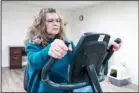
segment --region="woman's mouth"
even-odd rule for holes
[[[51,30],[58,30],[58,28],[54,28]]]

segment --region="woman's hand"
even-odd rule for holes
[[[113,44],[113,51],[118,51],[120,49],[123,42],[122,43],[122,40],[120,44],[117,44],[117,43],[113,41],[111,44],[112,46]]]
[[[55,39],[52,43],[48,52],[48,55],[54,58],[59,59],[63,58],[67,53],[68,51],[72,51],[72,48],[70,43],[69,47],[65,45],[67,44],[63,43],[65,42],[59,39]]]

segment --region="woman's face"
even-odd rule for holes
[[[60,21],[59,17],[57,13],[47,13],[46,16],[46,21],[47,33],[53,36],[54,34],[54,36],[59,33],[60,29]]]

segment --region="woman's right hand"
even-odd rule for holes
[[[63,58],[67,53],[69,51],[67,50],[72,51],[71,43],[68,48],[68,46],[66,46],[66,45],[63,41],[59,39],[55,39],[51,44],[50,48],[48,52],[48,55],[54,58],[59,59]]]

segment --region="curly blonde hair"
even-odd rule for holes
[[[59,39],[64,40],[65,36],[64,32],[63,29],[64,31],[63,26],[64,28],[63,20],[60,15],[55,9],[51,8],[44,8],[40,10],[39,15],[35,18],[33,23],[29,28],[27,33],[27,37],[24,42],[25,44],[29,41],[27,40],[32,40],[32,41],[39,38],[41,40],[41,44],[44,48],[48,43],[49,39],[49,34],[47,32],[47,28],[45,24],[46,18],[46,13],[57,13],[60,19],[60,29],[59,33],[55,36],[55,40],[56,38]]]

